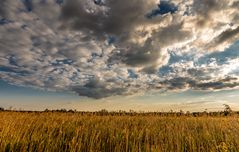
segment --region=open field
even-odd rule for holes
[[[120,152],[125,151],[160,151],[171,152],[184,151],[199,151],[203,152],[212,151],[239,151],[239,116],[219,117],[191,117],[187,116],[175,117],[167,117],[147,115],[143,116],[138,115],[132,116],[127,115],[123,116],[112,116],[108,115],[100,116],[85,114],[74,113],[48,112],[37,113],[37,112],[28,113],[18,112],[0,112],[0,151],[47,151],[51,152],[70,151],[70,152],[79,151],[85,152],[90,151],[94,152],[99,151],[116,151]]]

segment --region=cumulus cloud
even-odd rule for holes
[[[146,24],[147,20],[145,17],[145,13],[152,9],[156,7],[157,1],[155,0],[150,0],[146,1],[140,0],[134,0],[130,1],[124,0],[119,1],[107,0],[96,3],[96,1],[67,0],[63,6],[62,11],[61,18],[71,27],[75,29],[82,30],[86,30],[100,37],[104,36],[104,34],[117,36],[120,35],[126,35],[133,32],[134,28],[139,25]],[[126,13],[128,15],[122,15]]]
[[[237,88],[239,84],[239,65],[238,43],[239,37],[238,0],[225,0],[221,1],[215,0],[174,0],[170,1],[162,0],[87,0],[43,0],[39,1],[25,0],[18,1],[12,0],[1,0],[0,5],[0,78],[14,84],[56,91],[65,91],[74,92],[80,95],[98,99],[118,95],[128,95],[150,91],[195,89],[200,90],[216,90]]]

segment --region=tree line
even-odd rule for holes
[[[104,116],[190,116],[194,117],[207,116],[239,116],[239,111],[233,111],[231,107],[227,104],[224,104],[224,110],[220,111],[216,111],[208,112],[206,108],[205,111],[201,112],[192,112],[188,111],[184,112],[183,110],[177,111],[170,110],[169,112],[146,112],[142,111],[138,112],[133,110],[126,111],[122,110],[116,111],[109,111],[105,109],[103,109],[99,111],[92,112],[86,111],[79,111],[70,109],[70,110],[63,109],[59,109],[53,110],[46,109],[43,111],[31,111],[17,110],[5,109],[1,107],[0,106],[0,111],[10,111],[21,112],[34,113],[32,112],[39,113],[55,112],[64,113],[76,113],[82,115]]]

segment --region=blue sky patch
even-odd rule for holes
[[[8,60],[10,62],[8,63],[14,66],[18,66],[16,59],[14,56],[11,56],[11,58],[10,56]]]
[[[0,68],[0,72],[12,73],[16,74],[20,76],[24,76],[30,74],[28,71],[19,71],[16,69],[14,69],[10,67],[3,66],[1,67]]]
[[[13,22],[13,21],[3,18],[1,19],[0,20],[0,25],[3,25],[8,24]]]
[[[57,59],[56,61],[51,64],[54,66],[59,66],[64,64],[69,65],[70,65],[74,62],[70,59],[63,59],[61,60]]]
[[[147,18],[151,18],[155,17],[159,15],[163,15],[169,13],[174,14],[178,9],[178,7],[174,4],[168,1],[162,0],[161,0],[159,6],[158,4],[158,8],[153,10],[148,14],[146,16]]]
[[[22,0],[23,4],[24,2],[25,7],[28,12],[31,12],[33,9],[32,1],[30,0]]]
[[[109,36],[107,40],[107,41],[109,45],[114,43],[116,40],[116,38],[112,36]]]
[[[228,61],[230,59],[234,59],[239,57],[239,41],[238,41],[232,45],[228,48],[226,49],[222,52],[214,52],[205,56],[201,58],[200,58],[198,62],[201,64],[204,64],[210,62],[211,59],[214,58],[216,60],[217,64],[221,65]]]
[[[55,0],[56,3],[60,5],[64,3],[64,0]]]
[[[128,70],[128,77],[133,79],[137,79],[138,77],[138,76],[133,70],[129,69]]]

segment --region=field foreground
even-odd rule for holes
[[[85,152],[90,151],[94,152],[101,151],[107,151],[111,152],[115,151],[119,152],[128,151],[163,151],[167,152],[194,151],[199,151],[203,152],[212,151],[239,151],[239,117],[178,117],[146,116],[106,116],[84,115],[76,113],[44,112],[42,113],[0,112],[0,151],[47,151],[52,152],[68,151],[72,152],[76,151]]]

